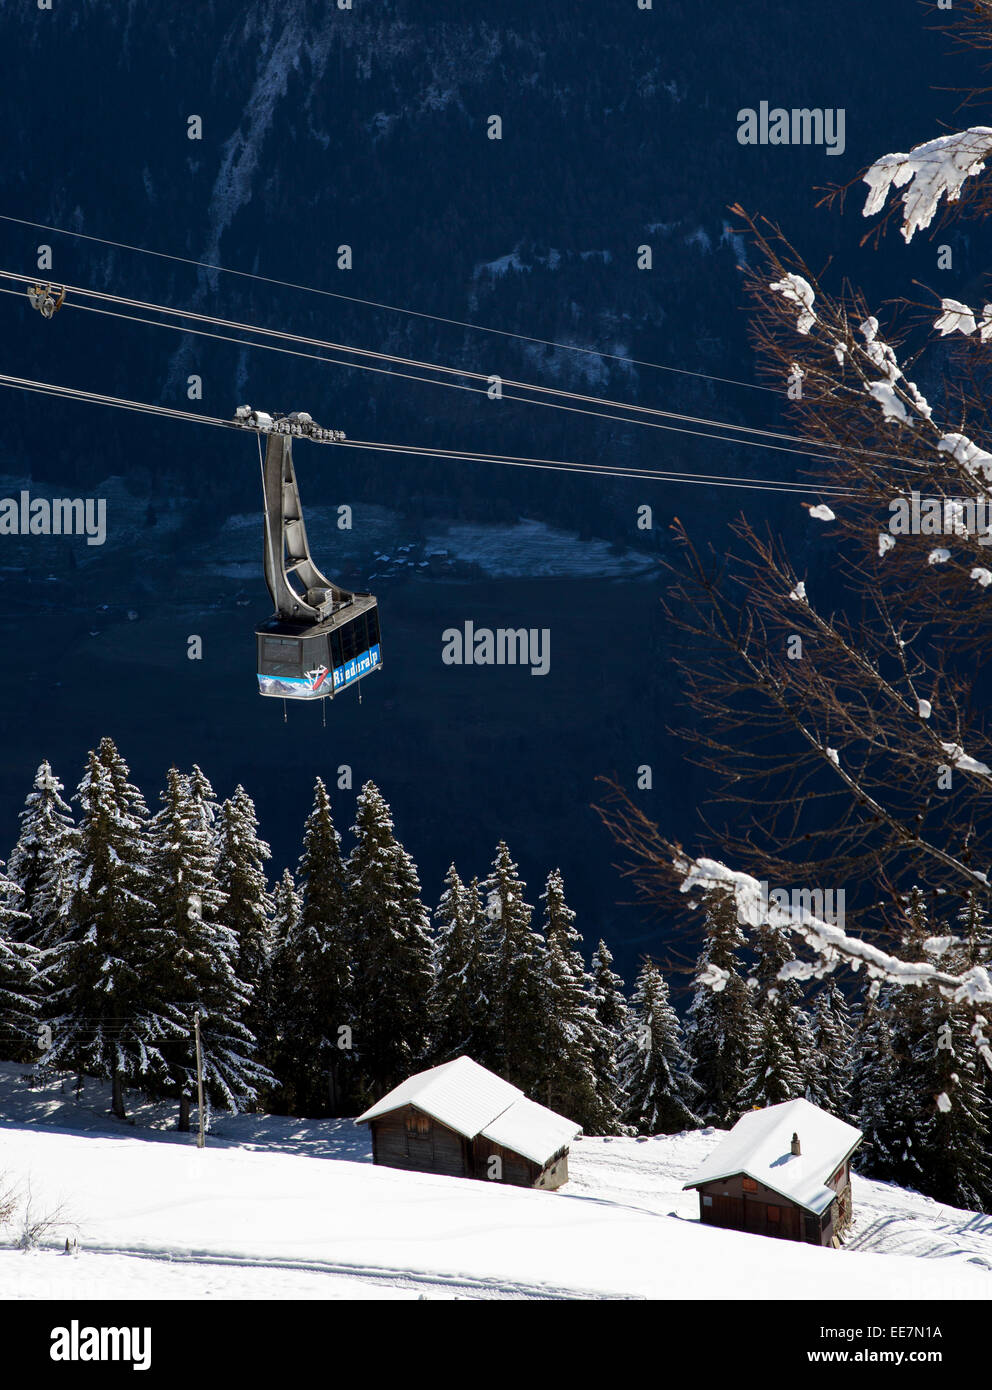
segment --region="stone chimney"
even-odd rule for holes
[[[801,1147],[799,1137],[797,1133],[794,1133],[791,1141],[791,1152],[792,1156],[801,1156]]]

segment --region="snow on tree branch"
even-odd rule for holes
[[[886,382],[878,382],[869,384],[868,391],[880,404],[886,419],[894,420],[900,423],[914,424],[904,405],[891,386]]]
[[[786,930],[804,939],[818,957],[816,962],[792,961],[782,967],[779,978],[819,977],[830,973],[843,959],[855,970],[863,966],[869,976],[902,985],[934,984],[956,1002],[974,1005],[992,1005],[992,980],[987,969],[976,965],[958,975],[939,970],[931,961],[904,961],[867,942],[848,935],[842,927],[817,918],[805,908],[781,904],[769,898],[758,879],[709,858],[691,859],[681,854],[674,859],[675,870],[682,876],[682,893],[723,891],[733,898],[739,922],[754,927],[766,925]]]
[[[934,327],[942,337],[956,331],[969,335],[976,331],[976,322],[973,310],[963,302],[948,298],[942,298],[941,303],[942,313],[934,323]]]
[[[905,188],[902,198],[903,208],[901,234],[908,244],[916,231],[930,226],[942,197],[949,203],[958,201],[964,181],[983,172],[986,158],[992,151],[992,128],[979,126],[934,139],[915,147],[908,153],[889,153],[875,161],[863,177],[870,190],[863,211],[864,216],[872,216],[882,210],[892,189]]]
[[[805,335],[818,320],[812,306],[815,298],[813,288],[805,278],[790,271],[780,281],[770,284],[770,289],[781,294],[786,300],[799,306],[800,312],[797,319],[796,327],[798,332]]]
[[[992,480],[992,454],[982,449],[965,435],[953,432],[942,435],[937,445],[938,451],[951,453],[954,459],[968,472],[985,482]]]
[[[885,417],[912,424],[903,399],[896,391],[897,385],[921,417],[929,421],[932,416],[932,409],[913,381],[905,377],[891,346],[878,336],[879,322],[872,314],[860,326],[860,331],[865,340],[864,352],[875,367],[882,373],[884,381],[866,384],[866,390],[881,404]]]
[[[984,776],[992,775],[992,770],[984,763],[973,758],[965,752],[961,745],[942,741],[941,746],[953,764],[961,770]]]
[[[717,993],[724,990],[730,978],[730,971],[710,962],[696,975],[696,983]]]
[[[965,336],[970,336],[978,331],[981,342],[988,342],[992,336],[992,303],[985,303],[980,316],[969,305],[954,299],[942,298],[941,303],[942,312],[934,322],[934,327],[942,337],[954,332],[959,332]]]

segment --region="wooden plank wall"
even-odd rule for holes
[[[501,1181],[505,1184],[554,1190],[568,1180],[568,1150],[563,1151],[543,1168],[511,1150],[480,1137],[473,1143],[437,1121],[408,1106],[370,1122],[374,1163],[406,1170],[489,1180],[489,1162],[491,1157],[499,1157],[501,1165]],[[409,1115],[419,1115],[424,1133],[413,1133],[406,1123]]]
[[[699,1187],[700,1217],[702,1223],[807,1243],[828,1245],[834,1233],[832,1215],[836,1202],[830,1206],[831,1217],[824,1228],[820,1219],[762,1184],[758,1184],[756,1192],[744,1191],[742,1174]],[[774,1208],[778,1219],[769,1219],[769,1208]],[[704,1203],[704,1196],[712,1199],[711,1206]]]
[[[422,1136],[409,1133],[406,1124],[407,1109],[403,1109],[370,1122],[373,1132],[373,1156],[376,1163],[406,1170],[430,1172],[459,1177],[470,1176],[468,1146],[461,1136],[432,1118],[429,1123],[427,1134]]]

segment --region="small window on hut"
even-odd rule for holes
[[[406,1130],[410,1134],[422,1137],[428,1135],[430,1131],[430,1117],[414,1111],[409,1111],[406,1117]]]
[[[742,1180],[742,1186],[744,1191],[749,1192],[757,1192],[758,1186],[756,1180],[746,1176]]]
[[[711,1195],[704,1195],[702,1199],[703,1206],[711,1207],[713,1204],[713,1199]]]
[[[766,1208],[767,1218],[768,1222],[774,1224],[780,1222],[781,1216],[781,1210],[778,1206],[768,1205]]]

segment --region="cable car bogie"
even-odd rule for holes
[[[32,307],[39,311],[43,318],[49,321],[62,306],[65,300],[66,290],[64,286],[58,288],[50,284],[43,286],[36,284],[28,287],[27,294]]]

